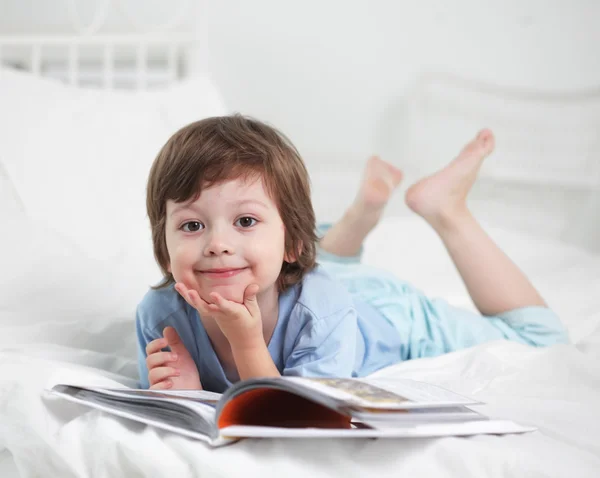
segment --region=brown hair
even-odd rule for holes
[[[277,286],[282,291],[301,280],[304,275],[315,267],[317,237],[314,211],[311,203],[309,177],[304,163],[295,147],[281,132],[257,120],[239,115],[206,118],[193,123],[177,131],[165,144],[155,159],[150,171],[147,187],[147,211],[150,221],[155,258],[163,273],[164,279],[155,288],[161,288],[174,283],[174,278],[168,270],[169,261],[165,233],[167,199],[182,203],[199,196],[203,188],[223,181],[242,178],[262,177],[267,190],[277,206],[285,228],[285,251],[296,261],[283,263]]]

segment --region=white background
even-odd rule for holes
[[[402,120],[398,106],[407,85],[414,80],[417,72],[425,68],[453,72],[505,86],[533,87],[545,90],[563,90],[600,84],[599,28],[600,2],[592,0],[515,0],[489,1],[463,0],[383,1],[305,0],[301,2],[284,2],[276,0],[192,1],[194,11],[181,25],[182,32],[200,25],[210,49],[210,68],[230,108],[272,122],[288,134],[306,157],[328,155],[362,161],[365,155],[381,151],[394,131],[393,124]],[[67,13],[67,1],[23,0],[1,0],[0,33],[73,32]],[[143,24],[161,23],[183,0],[118,0]],[[123,16],[112,12],[103,31],[125,31],[131,28]],[[94,6],[103,0],[75,0],[83,19],[91,19]],[[392,161],[402,163],[412,159],[391,157]]]

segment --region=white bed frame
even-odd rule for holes
[[[206,37],[207,28],[203,25],[205,0],[178,0],[169,7],[170,16],[157,25],[145,24],[135,12],[130,12],[127,2],[122,0],[96,0],[92,2],[93,12],[91,20],[86,24],[80,17],[78,0],[67,0],[62,5],[70,22],[72,31],[56,35],[0,35],[0,64],[31,72],[35,76],[56,78],[75,86],[90,86],[108,89],[133,89],[137,90],[166,85],[191,72],[206,69],[208,51]],[[114,13],[125,19],[130,27],[127,34],[104,33],[109,15]],[[188,18],[194,18],[194,28],[184,27],[183,22]]]
[[[81,36],[61,35],[37,36],[0,36],[0,64],[27,71],[37,76],[56,78],[76,86],[91,86],[109,89],[144,89],[168,84],[185,75],[190,69],[190,58],[195,50],[195,39],[192,34],[142,34]]]

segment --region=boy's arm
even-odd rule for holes
[[[263,339],[255,345],[246,344],[245,346],[232,346],[232,352],[239,376],[241,380],[252,378],[265,377],[278,377],[281,375],[275,365],[269,352],[266,344]]]

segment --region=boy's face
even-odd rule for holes
[[[178,204],[171,200],[167,201],[166,242],[170,260],[170,270],[175,280],[198,292],[201,298],[210,302],[209,293],[217,292],[226,299],[242,303],[245,288],[252,283],[259,284],[259,295],[274,289],[280,273],[285,254],[285,229],[277,207],[264,188],[263,181],[259,179],[246,181],[239,179],[222,182],[203,190],[198,200]]]

